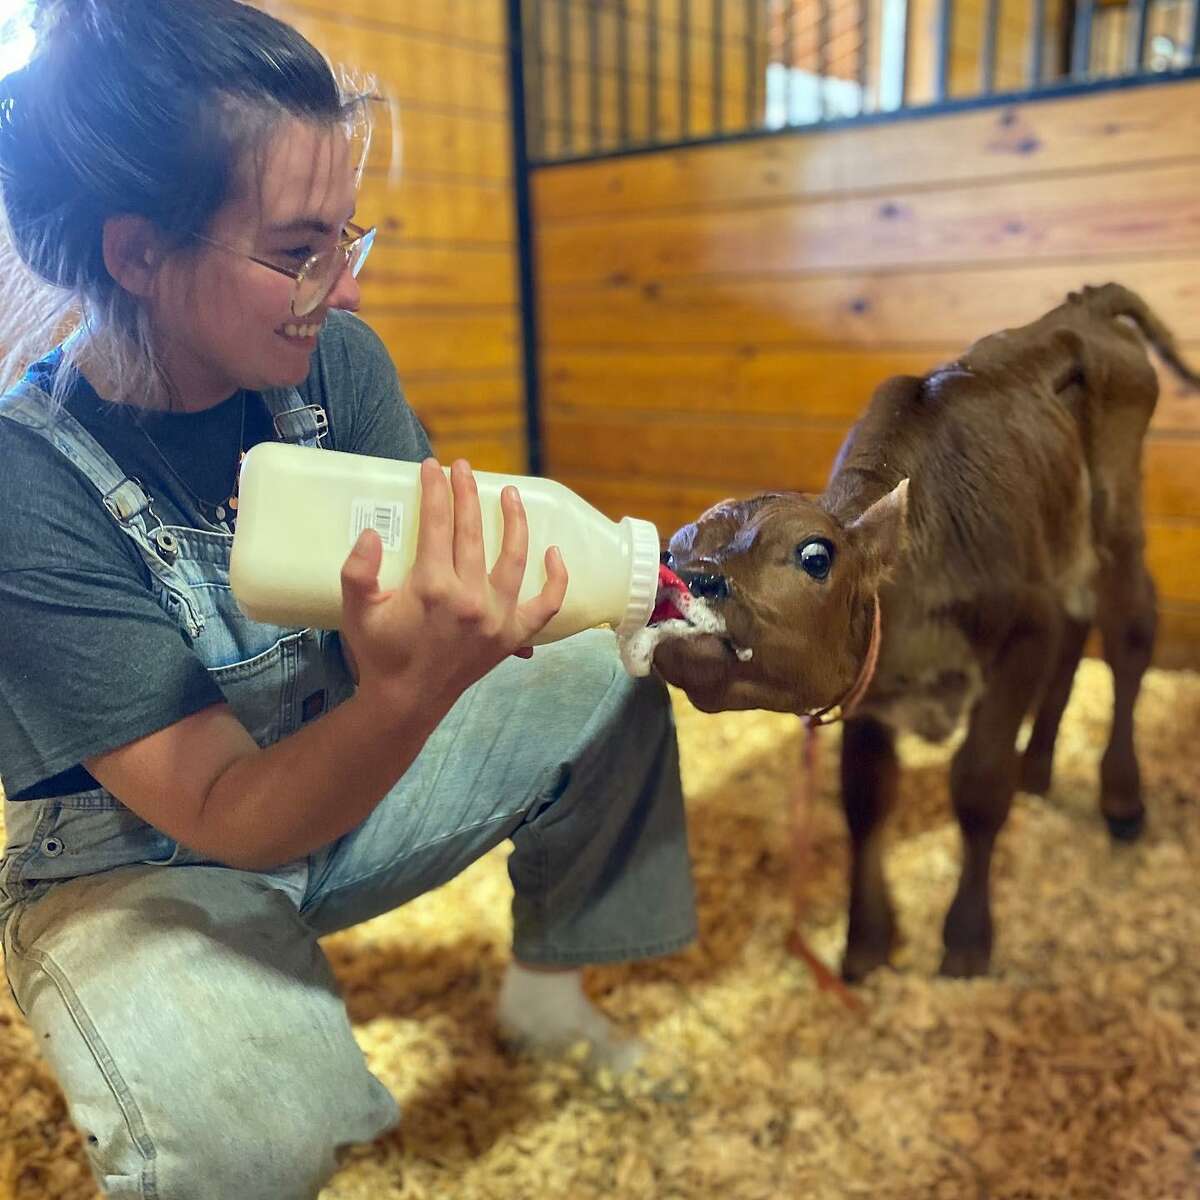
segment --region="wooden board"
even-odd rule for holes
[[[383,235],[359,277],[365,306],[372,311],[400,307],[459,308],[463,306],[516,305],[516,273],[512,248],[507,246],[469,245],[447,242],[412,244],[399,235]],[[364,207],[363,216],[367,222],[373,221],[375,213]]]
[[[476,181],[508,184],[512,176],[512,148],[509,128],[499,114],[476,114],[460,112],[443,112],[406,104],[399,113],[400,143],[399,169],[405,174],[459,176]],[[387,172],[392,166],[391,117],[376,110],[378,120],[369,163],[376,171]]]
[[[512,309],[444,311],[373,312],[367,308],[362,314],[384,341],[403,380],[422,373],[470,372],[475,370],[514,367],[519,357],[519,318]]]
[[[543,423],[547,450],[556,472],[607,474],[623,480],[663,482],[676,477],[707,486],[757,490],[776,487],[807,491],[821,491],[849,425],[845,422],[744,414],[738,418],[720,414],[629,414],[619,411],[610,414],[550,412]],[[1154,517],[1200,519],[1200,436],[1161,437],[1151,436],[1144,447],[1146,513]]]
[[[505,428],[523,425],[522,380],[514,366],[472,371],[460,370],[449,376],[430,374],[409,374],[401,380],[408,403],[423,416],[428,414],[432,421],[448,417],[459,423],[468,419],[478,425],[506,422]]]
[[[341,20],[368,28],[397,32],[406,36],[429,35],[470,48],[503,48],[507,39],[507,20],[505,0],[337,0],[335,12]],[[333,6],[320,0],[269,0],[262,6],[298,23],[300,18],[319,19],[327,17]]]
[[[367,21],[350,21],[305,8],[289,10],[285,16],[337,66],[377,76],[381,87],[402,104],[505,116],[509,107],[506,53],[499,48],[434,36],[392,25]],[[489,7],[493,0],[480,0],[480,8]]]
[[[1072,263],[1017,263],[934,271],[918,264],[892,273],[868,269],[855,273],[737,275],[718,279],[656,278],[557,287],[546,284],[554,250],[543,244],[540,260],[542,280],[539,322],[547,346],[670,346],[696,348],[723,346],[770,346],[777,343],[897,348],[915,346],[953,347],[955,355],[986,334],[1034,320],[1084,284],[1118,281],[1140,293],[1180,339],[1200,339],[1200,253],[1095,259],[1090,256]]]
[[[424,241],[462,243],[492,246],[511,246],[516,235],[512,192],[506,185],[423,177],[410,174],[397,181],[370,175],[363,178],[358,201],[358,211],[363,218],[380,228],[380,249],[386,243]]]
[[[665,481],[655,482],[642,478],[620,479],[565,467],[553,474],[615,519],[630,514],[655,522],[663,540],[680,527],[696,519],[709,506],[729,496],[749,495],[767,485],[740,487]],[[1200,527],[1191,522],[1150,521],[1147,525],[1147,563],[1156,580],[1162,600],[1177,613],[1196,614],[1185,606],[1200,604]],[[1179,627],[1174,636],[1200,632],[1194,620]],[[820,490],[819,473],[813,472],[814,490]]]
[[[543,400],[548,413],[602,413],[617,410],[671,413],[684,422],[694,414],[736,414],[777,415],[848,423],[857,418],[880,381],[896,374],[923,375],[931,366],[954,359],[958,348],[948,346],[926,350],[892,350],[743,348],[720,351],[598,351],[549,349],[543,356]],[[1158,363],[1161,393],[1152,428],[1159,432],[1200,433],[1200,395],[1189,389]],[[1200,341],[1184,345],[1192,360],[1200,363]]]
[[[1103,93],[1060,103],[1046,101],[993,108],[936,118],[934,125],[921,118],[829,131],[776,135],[742,143],[539,169],[533,178],[539,219],[548,226],[560,220],[662,209],[711,208],[740,203],[990,180],[1104,168],[1118,162],[1131,168],[1195,155],[1200,142],[1200,80]]]
[[[1192,254],[1200,253],[1200,159],[1136,170],[1113,169],[1091,173],[1074,187],[1060,179],[1043,178],[925,191],[897,191],[886,196],[823,199],[804,204],[771,203],[752,207],[645,215],[544,226],[538,244],[544,285],[610,281],[644,282],[689,276],[796,271],[816,272],[1040,260],[1079,260],[1099,255]]]

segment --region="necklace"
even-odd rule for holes
[[[174,479],[197,506],[203,516],[213,524],[224,524],[235,519],[238,506],[238,490],[241,463],[245,455],[244,445],[246,406],[246,393],[243,388],[240,393],[240,428],[232,482],[227,497],[217,501],[206,500],[198,495],[181,476],[148,432],[142,422],[138,421],[138,426],[146,440]]]

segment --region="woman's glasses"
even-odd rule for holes
[[[307,316],[317,309],[329,294],[347,269],[357,278],[374,243],[377,231],[375,227],[366,230],[347,222],[336,244],[328,250],[318,252],[309,257],[299,269],[290,268],[244,252],[200,234],[195,235],[198,240],[241,255],[257,264],[295,280],[291,306],[293,316],[300,317]]]

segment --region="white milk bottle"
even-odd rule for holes
[[[337,629],[341,618],[340,569],[360,533],[369,526],[378,532],[384,545],[378,585],[385,591],[400,586],[415,559],[420,511],[420,464],[267,441],[248,450],[241,468],[236,527],[231,556],[231,588],[240,607],[252,619],[285,626]],[[595,626],[608,625],[622,638],[647,624],[653,611],[658,585],[659,539],[653,523],[629,517],[615,523],[562,484],[544,478],[475,472],[482,511],[486,564],[492,568],[502,543],[501,489],[510,484],[518,489],[528,518],[529,550],[520,601],[534,597],[545,584],[544,553],[551,544],[560,548],[570,579],[561,610],[533,640],[534,645],[551,642]]]

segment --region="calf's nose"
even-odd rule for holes
[[[702,573],[680,572],[681,577],[694,597],[710,600],[721,600],[726,599],[729,593],[727,580],[723,575],[715,573]]]

